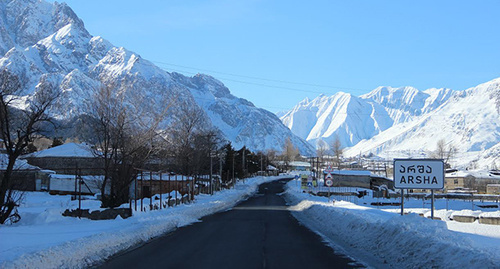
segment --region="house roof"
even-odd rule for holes
[[[32,165],[28,164],[26,160],[18,159],[17,159],[14,165],[14,170],[40,170],[40,168]],[[6,154],[0,154],[0,170],[5,170],[7,169],[8,161],[8,155]]]
[[[311,164],[307,162],[295,161],[289,163],[290,166],[303,167],[311,167]]]
[[[33,153],[26,156],[27,157],[43,158],[44,157],[72,157],[91,158],[95,157],[93,151],[89,145],[85,143],[80,144],[76,143],[68,143],[62,145],[51,148]]]
[[[370,176],[371,174],[371,172],[366,170],[334,170],[330,173],[333,175],[346,175],[363,176]],[[325,172],[324,172],[325,174],[327,173]]]
[[[267,170],[272,171],[277,170],[277,168],[271,165],[268,165],[267,168]]]
[[[476,178],[484,178],[499,179],[500,181],[500,176],[490,173],[490,171],[484,170],[474,170],[472,171],[458,171],[450,173],[446,173],[445,176],[445,177],[450,178],[462,177],[473,176]]]

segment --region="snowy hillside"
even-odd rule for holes
[[[318,147],[326,143],[328,146],[337,135],[344,146],[352,146],[364,139],[370,138],[391,126],[393,121],[385,110],[379,105],[375,103],[370,103],[360,98],[347,93],[340,92],[330,97],[322,95],[310,101],[306,99],[302,101],[295,107],[281,118],[282,122],[297,135]]]
[[[500,159],[498,154],[500,150],[500,116],[495,106],[496,98],[500,89],[500,78],[499,78],[455,94],[435,110],[425,114],[413,121],[395,125],[391,128],[368,140],[362,142],[347,150],[346,155],[352,155],[372,153],[386,157],[415,157],[416,152],[424,153],[428,151],[435,151],[437,140],[444,139],[450,145],[457,148],[457,156],[452,160],[452,164],[466,168],[472,161],[482,167],[500,165]]]
[[[420,91],[412,87],[402,87],[398,88],[386,87],[379,87],[367,94],[360,96],[360,98],[380,104],[387,110],[390,116],[394,121],[395,124],[409,121],[418,116],[434,110],[453,95],[454,91],[447,89],[437,89],[433,88],[424,91]]]
[[[389,87],[380,87],[367,94],[357,97],[344,93],[338,93],[330,97],[321,95],[313,100],[304,100],[281,118],[282,122],[296,134],[318,148],[318,140],[330,144],[337,135],[344,147],[350,147],[345,152],[346,156],[354,156],[371,153],[389,158],[400,157],[428,157],[430,151],[434,151],[438,140],[444,139],[448,145],[457,148],[457,154],[453,164],[465,167],[472,162],[482,167],[500,165],[499,153],[500,147],[500,126],[499,113],[496,105],[499,99],[499,78],[464,91],[455,91],[448,89],[430,89],[423,91],[410,87],[393,88]]]
[[[172,114],[181,113],[181,107],[188,106],[202,114],[207,123],[217,128],[237,147],[245,146],[254,151],[270,149],[282,150],[286,138],[290,137],[303,154],[310,155],[315,151],[309,144],[294,135],[273,114],[258,108],[248,101],[234,97],[222,83],[208,76],[201,75],[190,77],[164,71],[138,55],[121,47],[115,47],[101,37],[94,37],[85,29],[84,24],[65,3],[51,3],[35,0],[0,0],[0,68],[6,68],[20,77],[24,95],[36,93],[36,86],[42,80],[48,81],[60,89],[62,94],[57,103],[55,115],[58,119],[68,119],[83,113],[85,104],[102,85],[111,85],[124,88],[121,93],[128,102],[152,104],[161,112],[174,96],[175,106],[168,112]],[[167,126],[168,120],[163,123],[163,127]]]

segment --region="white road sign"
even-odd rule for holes
[[[443,160],[439,159],[394,159],[394,182],[395,188],[406,189],[444,189],[444,165]]]

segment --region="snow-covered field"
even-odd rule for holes
[[[95,221],[61,216],[64,209],[78,208],[78,201],[71,201],[70,196],[55,196],[40,192],[27,193],[26,199],[18,210],[22,218],[20,222],[10,226],[4,225],[0,227],[0,268],[78,268],[87,267],[109,257],[118,252],[180,227],[199,221],[201,217],[231,208],[240,201],[250,196],[256,191],[259,184],[278,179],[283,177],[255,177],[236,184],[234,189],[224,190],[213,195],[198,195],[195,202],[161,210],[142,212],[134,212],[134,216],[126,219],[105,220]],[[83,200],[82,208],[94,210],[99,209],[100,202],[96,200]],[[149,200],[145,199],[144,203],[149,206]]]
[[[447,217],[454,214],[461,215],[481,215],[500,216],[498,208],[484,212],[476,209],[470,210],[473,203],[461,201],[439,201],[436,206],[435,216],[440,217],[444,221],[427,219],[430,214],[430,201],[425,202],[421,200],[411,199],[405,202],[405,212],[414,212],[401,217],[399,207],[391,207],[387,209],[378,208],[369,204],[378,198],[338,198],[335,202],[325,197],[314,196],[307,193],[303,193],[296,181],[290,181],[285,196],[291,206],[292,214],[305,225],[322,236],[335,249],[348,255],[370,267],[385,268],[500,268],[500,226],[481,224],[476,221],[472,223],[462,223],[451,220]],[[385,202],[397,202],[397,200],[386,200]],[[420,213],[427,217],[421,217],[416,213]],[[451,210],[446,210],[447,205]]]

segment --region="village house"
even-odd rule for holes
[[[494,190],[494,187],[488,189],[487,186],[493,184],[500,184],[500,175],[497,175],[488,171],[484,170],[485,171],[455,171],[451,173],[445,173],[445,192],[452,192],[468,190],[469,191],[485,194],[490,194],[491,190]]]
[[[11,181],[13,189],[24,191],[34,191],[42,189],[41,182],[41,178],[43,178],[44,171],[38,167],[31,165],[24,160],[20,159],[16,160],[12,174],[12,181]],[[7,169],[8,162],[8,158],[6,154],[0,153],[0,179],[4,175],[3,171]]]
[[[96,157],[92,148],[88,144],[69,143],[21,156],[22,160],[32,166],[39,167],[39,172],[36,179],[36,188],[32,190],[43,190],[48,191],[53,194],[72,194],[79,193],[80,189],[77,183],[78,179],[82,179],[82,186],[81,190],[82,194],[95,194],[100,192],[100,187],[102,180],[103,169],[102,171],[103,164],[102,159]]]
[[[80,144],[76,143],[69,143],[54,147],[44,150],[21,156],[21,158],[26,160],[30,164],[42,168],[42,169],[54,171],[59,174],[66,174],[73,175],[77,174],[82,175],[98,175],[103,174],[102,168],[103,166],[103,160],[97,157],[94,150],[89,145],[84,143]]]

